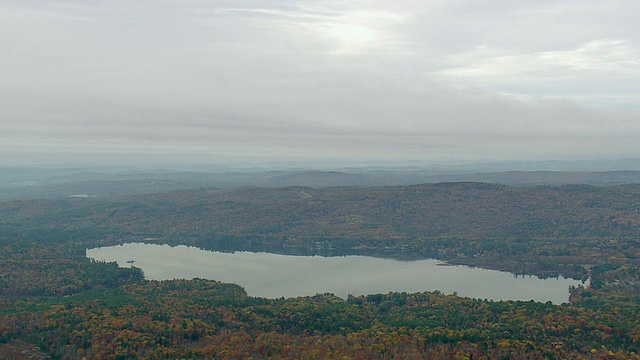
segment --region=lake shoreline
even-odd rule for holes
[[[291,297],[304,296],[327,292],[345,298],[349,295],[365,295],[374,293],[440,291],[447,293],[457,293],[463,296],[496,300],[551,301],[558,304],[568,302],[570,286],[579,286],[579,281],[562,278],[539,279],[535,277],[521,278],[512,273],[476,268],[449,263],[444,267],[442,260],[398,260],[360,255],[343,255],[328,257],[319,255],[301,256],[246,251],[214,252],[184,245],[175,246],[143,243],[129,243],[121,245],[88,249],[87,256],[97,260],[117,261],[120,266],[139,266],[150,280],[167,280],[175,278],[207,278],[241,285],[253,296],[277,298],[282,296]],[[549,298],[542,297],[552,283],[561,284]]]

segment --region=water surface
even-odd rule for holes
[[[303,296],[321,293],[333,293],[343,298],[349,294],[356,295],[395,292],[441,291],[476,298],[498,300],[534,300],[542,302],[550,301],[557,304],[567,302],[569,285],[577,286],[581,281],[561,278],[543,279],[526,276],[515,277],[512,273],[461,266],[440,266],[441,262],[434,260],[403,261],[363,256],[324,257],[318,256],[296,256],[247,252],[225,253],[201,250],[195,247],[133,243],[87,250],[87,256],[100,261],[116,261],[121,266],[130,266],[126,261],[135,260],[134,265],[143,269],[146,279],[157,280],[203,278],[238,284],[244,287],[249,295],[271,298]]]

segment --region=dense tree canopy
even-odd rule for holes
[[[250,189],[222,192],[193,191],[106,201],[25,201],[0,203],[0,354],[34,354],[34,346],[55,359],[265,358],[312,358],[373,359],[398,358],[508,359],[615,358],[638,359],[640,350],[640,313],[638,229],[637,187],[596,188],[580,186],[529,188],[518,189],[484,184],[446,184],[402,188],[320,189]],[[119,268],[113,263],[96,262],[85,258],[85,247],[160,236],[167,242],[193,244],[203,247],[261,247],[283,251],[347,250],[398,256],[436,256],[459,262],[545,275],[562,272],[591,278],[590,286],[571,289],[571,304],[479,300],[431,292],[378,294],[341,299],[329,294],[287,299],[267,299],[248,296],[240,286],[208,280],[147,281],[138,268]]]

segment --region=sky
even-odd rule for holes
[[[174,162],[242,162],[295,161],[299,162],[338,161],[364,162],[600,159],[638,157],[640,145],[640,2],[636,0],[534,0],[269,1],[131,0],[0,0],[0,165],[97,162],[113,163]]]

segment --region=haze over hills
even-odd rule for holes
[[[192,166],[190,170],[182,169],[103,167],[6,167],[0,169],[0,199],[39,198],[58,198],[70,196],[87,196],[98,197],[153,193],[186,189],[206,188],[271,187],[298,186],[323,187],[340,186],[379,186],[410,185],[426,183],[474,181],[519,186],[577,184],[606,185],[640,183],[640,165],[636,159],[610,161],[572,161],[523,162],[435,164],[427,164],[419,162],[404,162],[393,166],[386,164],[352,167],[311,169],[292,165],[272,169],[264,167]]]
[[[542,1],[227,1],[177,0],[127,1],[30,0],[0,2],[0,212],[0,358],[122,359],[640,359],[640,0]],[[88,249],[145,241],[140,247],[179,250],[269,252],[280,261],[286,255],[315,255],[317,260],[347,260],[328,281],[343,285],[343,278],[364,279],[350,272],[351,255],[395,258],[392,262],[431,258],[441,265],[464,265],[511,272],[513,283],[498,282],[501,287],[518,287],[520,275],[544,277],[530,281],[553,282],[560,276],[572,277],[563,305],[522,300],[492,301],[442,293],[416,278],[414,290],[338,298],[328,293],[291,299],[254,297],[217,273],[192,279],[154,281],[141,258],[124,248],[126,266],[87,258]],[[208,270],[224,264],[171,255],[177,262]],[[247,258],[233,262],[259,272],[257,262]],[[388,271],[372,272],[362,274],[394,282]],[[488,287],[488,282],[460,276],[470,286]],[[158,266],[171,271],[172,264],[152,255]],[[424,269],[420,274],[447,281]]]

